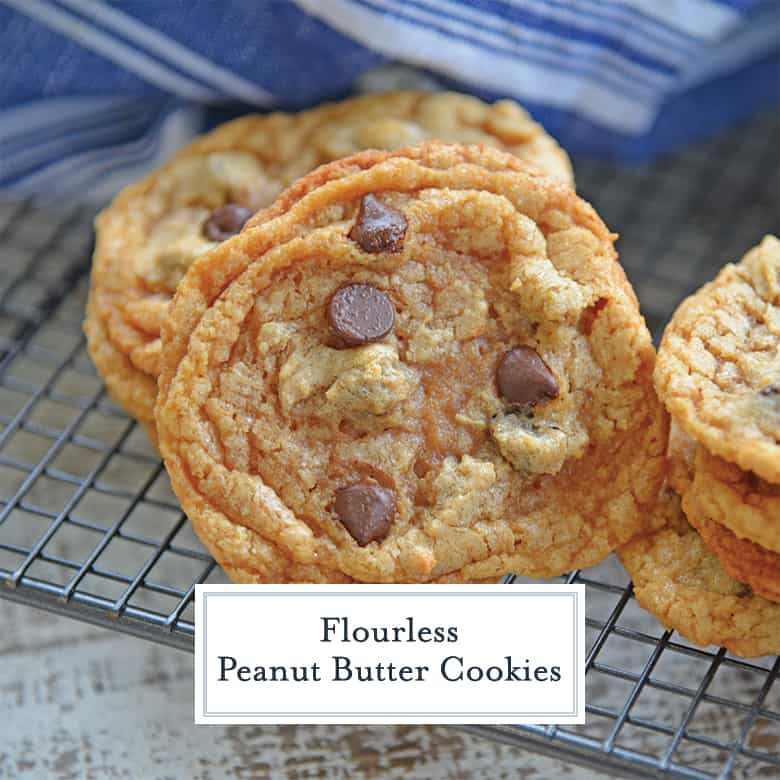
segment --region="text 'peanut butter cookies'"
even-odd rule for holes
[[[202,540],[231,576],[242,581],[399,581],[484,580],[512,571],[544,577],[597,562],[644,527],[648,507],[653,507],[665,472],[666,418],[652,388],[653,348],[634,296],[614,253],[611,235],[591,207],[566,188],[498,150],[429,143],[394,153],[366,152],[321,168],[296,184],[234,237],[195,262],[181,283],[163,331],[164,353],[157,413],[160,446],[176,492]]]
[[[780,653],[780,605],[757,595],[747,586],[729,576],[717,556],[708,549],[699,533],[688,524],[681,510],[678,496],[669,493],[663,500],[657,514],[665,519],[665,527],[651,533],[641,535],[619,549],[618,555],[632,579],[637,600],[668,629],[673,629],[700,646],[719,645],[738,655],[749,657]]]
[[[120,194],[96,221],[97,237],[86,329],[91,354],[113,397],[144,424],[154,439],[153,411],[160,357],[160,326],[177,284],[194,258],[238,232],[251,213],[268,204],[291,182],[321,164],[366,148],[394,148],[429,138],[500,146],[570,185],[574,181],[567,155],[522,108],[507,100],[488,105],[472,97],[450,93],[403,92],[361,97],[295,114],[249,116],[224,125],[180,151],[172,161]]]
[[[780,483],[780,240],[768,235],[760,245],[749,251],[739,264],[726,266],[714,281],[706,285],[679,307],[665,332],[655,371],[655,382],[659,395],[674,419],[689,435],[709,451],[770,482]]]

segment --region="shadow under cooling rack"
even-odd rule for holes
[[[164,469],[142,430],[111,403],[86,353],[81,327],[88,284],[93,214],[82,208],[47,208],[27,202],[0,202],[0,596],[192,651],[194,585],[227,581],[195,537],[172,494]],[[780,778],[780,661],[776,658],[741,660],[717,649],[701,650],[661,628],[634,600],[627,576],[614,557],[597,567],[565,578],[587,585],[587,725],[568,727],[472,727],[476,733],[623,776],[697,778]],[[650,167],[624,168],[588,161],[577,165],[578,189],[622,237],[617,248],[656,337],[682,297],[713,276],[724,262],[738,258],[766,232],[778,232],[777,195],[780,190],[780,115],[773,114]]]

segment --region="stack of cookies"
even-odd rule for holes
[[[658,362],[637,301],[612,248],[615,237],[575,191],[568,156],[519,106],[505,100],[492,105],[458,94],[396,93],[358,98],[296,114],[246,117],[218,128],[181,151],[171,162],[121,193],[99,217],[86,329],[91,354],[113,397],[143,424],[163,456],[174,489],[202,542],[236,582],[491,582],[510,572],[543,578],[598,563],[617,547],[634,579],[638,599],[665,623],[702,644],[715,642],[746,655],[780,650],[780,368],[780,244],[771,237],[682,306],[668,329]]]
[[[670,442],[670,484],[682,500],[666,498],[667,528],[634,541],[621,551],[621,558],[632,576],[638,600],[664,623],[703,645],[718,644],[744,656],[780,653],[780,240],[769,235],[736,265],[727,265],[715,279],[681,304],[666,330],[655,368],[655,386],[672,419]]]

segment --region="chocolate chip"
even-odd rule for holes
[[[377,485],[365,483],[356,483],[338,491],[335,498],[334,508],[339,520],[360,546],[365,546],[371,542],[383,539],[391,528],[395,512],[395,500],[392,492]]]
[[[372,194],[366,194],[363,198],[357,216],[356,221],[349,234],[350,238],[359,244],[364,251],[371,253],[386,252],[400,252],[407,227],[407,220],[401,212],[385,204]]]
[[[546,364],[534,350],[526,346],[520,346],[509,350],[502,358],[495,373],[499,394],[509,403],[532,406],[543,400],[556,398],[559,393],[559,386],[554,376]]]
[[[767,397],[780,394],[780,388],[773,385],[769,385],[762,388],[759,392],[761,396]]]
[[[333,331],[346,346],[356,346],[381,339],[392,329],[394,322],[394,308],[387,295],[373,286],[366,284],[350,284],[337,290],[329,301],[327,312],[329,322]]]
[[[203,225],[203,233],[205,237],[213,241],[223,241],[240,232],[246,222],[252,214],[251,210],[237,204],[231,203],[213,210]]]

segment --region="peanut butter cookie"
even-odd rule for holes
[[[611,236],[593,209],[568,188],[498,150],[427,142],[395,153],[370,151],[324,166],[294,185],[242,232],[196,260],[180,284],[162,332],[164,346],[157,419],[160,447],[177,494],[202,541],[233,578],[257,582],[298,580],[411,582],[490,579],[511,571],[544,577],[597,562],[644,527],[665,474],[666,418],[651,386],[655,350],[614,250]]]
[[[760,245],[749,251],[738,265],[726,265],[717,278],[685,301],[677,310],[664,335],[655,371],[655,382],[658,393],[674,420],[693,438],[713,453],[770,482],[780,483],[780,240],[768,235]]]
[[[497,146],[507,150],[570,185],[574,181],[567,155],[522,108],[507,100],[488,105],[472,97],[450,93],[405,92],[360,97],[296,114],[249,116],[224,125],[181,150],[172,161],[121,193],[96,221],[97,237],[86,331],[91,354],[113,397],[154,434],[153,410],[160,359],[160,327],[176,285],[194,258],[239,231],[251,212],[270,203],[292,181],[321,164],[366,147],[395,148],[422,139],[433,138]]]
[[[673,629],[699,646],[722,645],[736,655],[750,657],[780,653],[780,605],[755,594],[750,587],[735,580],[727,574],[717,557],[707,548],[698,532],[688,524],[681,510],[678,497],[671,493],[664,497],[659,513],[665,520],[665,528],[642,535],[620,548],[618,555],[633,581],[635,594],[641,606],[652,614],[668,629]]]

